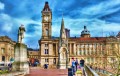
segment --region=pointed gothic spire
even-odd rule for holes
[[[48,2],[45,2],[45,7],[44,5],[43,11],[51,11],[51,8],[50,10]]]
[[[66,38],[66,34],[64,25],[64,21],[62,17],[61,27],[60,34],[61,39],[62,38]]]
[[[61,28],[61,32],[64,28],[64,21],[62,17]]]

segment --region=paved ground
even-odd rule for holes
[[[66,69],[63,70],[59,69],[44,69],[37,67],[32,68],[34,67],[30,68],[30,74],[25,76],[68,76],[68,70]]]

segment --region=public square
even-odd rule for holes
[[[120,0],[76,0],[78,1],[72,0],[47,0],[49,1],[41,0],[12,0],[14,1],[6,0],[0,0],[0,76],[119,76],[120,74]]]
[[[38,67],[31,67],[30,70],[30,74],[28,75],[25,76],[68,76],[68,70],[66,69],[45,69]]]

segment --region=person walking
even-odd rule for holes
[[[83,67],[84,67],[84,64],[85,62],[82,58],[80,61],[80,66]]]
[[[81,58],[80,62],[80,66],[83,73],[84,71],[84,65],[85,61]]]
[[[75,75],[76,70],[75,65],[75,61],[73,57],[72,59],[72,65],[73,75]]]
[[[78,61],[77,57],[75,63],[76,70],[77,72]]]
[[[48,67],[48,65],[46,64],[44,64],[44,69],[47,69]]]
[[[9,70],[10,71],[12,71],[12,63],[10,63],[8,64]]]

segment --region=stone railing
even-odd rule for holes
[[[86,73],[85,68],[83,68],[83,72],[84,76],[88,76],[87,71]]]
[[[94,70],[89,67],[90,66],[85,65],[84,68],[85,66],[85,71],[87,75],[92,76],[99,76]]]

